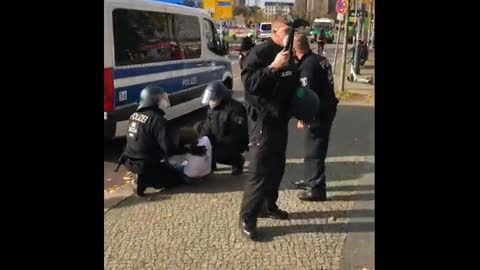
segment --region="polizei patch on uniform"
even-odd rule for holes
[[[131,137],[135,137],[135,136],[137,133],[138,132],[137,123],[132,121],[129,126],[128,129],[128,136]]]
[[[284,71],[280,73],[280,76],[283,77],[292,76],[293,74],[293,72],[291,71]]]
[[[136,121],[143,123],[145,123],[149,118],[150,117],[142,114],[136,113],[134,113],[131,117],[130,119]]]
[[[335,84],[334,83],[333,73],[332,70],[331,65],[328,60],[329,59],[324,58],[321,62],[320,60],[320,67],[321,65],[322,69],[327,70],[328,75],[328,79],[331,85]]]
[[[128,132],[135,133],[137,133],[137,123],[135,122],[131,122],[131,123],[128,129]]]
[[[300,79],[301,85],[304,87],[306,87],[308,83],[307,77],[304,77]]]

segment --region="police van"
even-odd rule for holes
[[[166,112],[166,118],[170,120],[193,111],[202,107],[201,96],[207,84],[216,81],[221,81],[230,89],[232,89],[233,80],[231,63],[226,55],[227,51],[218,34],[209,14],[205,10],[161,1],[143,0],[104,0],[104,139],[109,140],[126,135],[128,119],[138,106],[140,92],[145,86],[153,84],[163,87],[168,93],[171,106]]]
[[[268,22],[262,22],[258,28],[257,33],[257,39],[263,41],[271,37],[272,31],[272,23]]]

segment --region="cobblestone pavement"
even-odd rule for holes
[[[279,207],[291,212],[291,219],[286,221],[258,219],[260,242],[252,242],[242,238],[237,228],[238,213],[242,192],[242,184],[247,175],[236,177],[228,176],[229,171],[223,171],[202,183],[152,195],[147,199],[130,197],[105,214],[105,269],[291,269],[339,269],[343,245],[347,232],[348,212],[352,207],[356,196],[360,199],[373,199],[373,193],[369,192],[361,194],[355,190],[359,180],[349,178],[366,174],[373,170],[372,160],[359,159],[355,162],[328,162],[330,180],[328,184],[330,201],[321,203],[308,203],[299,201],[296,197],[297,191],[291,189],[291,182],[302,168],[297,162],[288,163],[279,198]],[[366,223],[362,230],[373,230],[373,224]]]
[[[296,197],[298,191],[293,189],[292,181],[302,178],[303,135],[295,129],[295,122],[290,122],[289,140],[286,169],[278,201],[279,207],[290,212],[290,220],[259,219],[259,242],[253,242],[243,238],[238,229],[238,216],[244,181],[249,175],[230,177],[230,169],[220,166],[219,171],[204,182],[154,193],[147,198],[129,197],[104,213],[104,270],[183,269],[191,270],[250,269],[335,270],[360,269],[367,265],[362,261],[343,263],[348,260],[349,252],[345,244],[352,235],[374,234],[374,210],[360,207],[360,202],[374,202],[374,134],[373,107],[363,106],[340,106],[332,131],[327,168],[327,182],[329,202],[301,202]],[[373,246],[366,245],[360,250],[373,250]]]

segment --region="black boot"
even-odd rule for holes
[[[216,162],[212,162],[211,171],[213,172],[217,170],[217,166]]]
[[[298,198],[303,201],[327,201],[327,197],[326,190],[324,189],[317,190],[313,189],[308,189],[304,191],[303,191],[298,194]]]
[[[239,222],[239,224],[240,230],[243,236],[251,240],[256,240],[257,236],[257,232],[256,221],[255,219],[249,219],[241,218]]]
[[[139,184],[138,179],[138,177],[135,177],[134,181],[131,182],[133,192],[139,196],[140,197],[144,197],[145,195],[144,193],[146,189],[146,185],[145,187],[141,182]]]
[[[243,171],[245,160],[242,156],[240,162],[240,163],[236,165],[232,165],[232,173],[230,174],[235,175],[239,175],[243,174]]]
[[[275,209],[271,209],[263,210],[264,211],[260,212],[259,217],[264,218],[269,218],[276,219],[285,220],[289,219],[289,213],[286,211],[282,210],[278,208],[273,208]]]
[[[295,181],[294,184],[296,187],[296,188],[301,189],[305,189],[309,186],[308,185],[304,180],[298,180],[300,181]]]

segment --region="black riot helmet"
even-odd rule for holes
[[[169,101],[167,92],[162,88],[158,86],[152,85],[147,85],[141,92],[140,97],[140,101],[138,109],[146,108],[156,106],[160,109],[164,110],[169,107],[170,107],[170,103]]]
[[[215,106],[220,104],[223,100],[231,97],[232,95],[232,90],[226,88],[224,84],[221,82],[213,82],[209,84],[208,84],[202,96],[202,100],[201,101],[203,105],[209,105],[209,103],[211,107],[215,107]]]
[[[312,90],[306,87],[300,87],[296,89],[296,90],[290,103],[290,115],[306,123],[308,123],[314,120],[319,110],[320,104],[320,100],[317,94]]]

